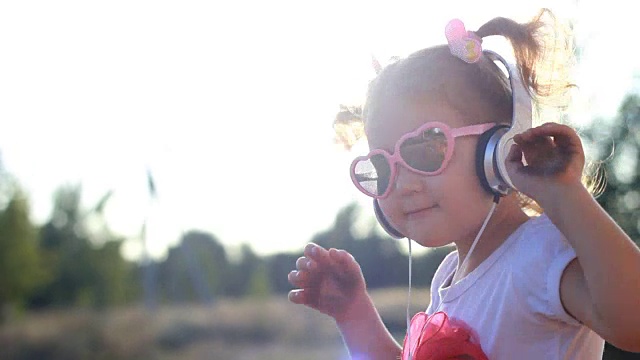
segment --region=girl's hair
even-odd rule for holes
[[[364,125],[376,112],[380,99],[392,97],[408,100],[427,96],[434,101],[453,107],[470,123],[496,122],[511,125],[512,113],[512,96],[509,81],[504,70],[486,57],[482,57],[477,63],[469,64],[454,57],[446,44],[421,50],[384,68],[370,84],[364,107],[352,107],[342,106],[334,122],[338,142],[349,148],[360,137],[364,135]],[[521,76],[534,101],[534,112],[547,118],[557,109],[559,114],[568,107],[569,91],[573,86],[569,80],[569,72],[574,62],[573,42],[567,27],[560,23],[548,9],[543,9],[528,23],[518,23],[508,18],[496,17],[483,25],[474,33],[482,38],[499,34],[510,41]],[[518,194],[522,209],[540,213],[542,209],[531,199],[522,194]]]

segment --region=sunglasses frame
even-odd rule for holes
[[[442,173],[446,168],[449,162],[452,157],[455,145],[455,138],[463,136],[480,135],[498,124],[494,123],[486,123],[453,128],[442,122],[427,122],[416,129],[403,135],[396,143],[392,154],[383,149],[374,149],[364,156],[355,157],[350,167],[350,173],[352,181],[359,190],[366,195],[377,199],[381,199],[388,196],[395,182],[397,174],[397,163],[403,166],[408,170],[420,175],[433,176]],[[409,166],[400,154],[400,148],[407,139],[415,137],[427,130],[432,128],[438,128],[442,130],[447,141],[447,147],[444,159],[441,166],[436,171],[428,172],[422,171]],[[366,160],[377,154],[382,154],[389,164],[390,170],[390,174],[387,188],[383,194],[377,195],[368,192],[364,188],[356,179],[355,168],[360,161]]]

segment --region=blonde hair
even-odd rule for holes
[[[360,138],[364,136],[364,125],[376,108],[379,99],[388,97],[411,98],[432,96],[452,106],[470,123],[496,122],[510,125],[512,117],[512,93],[506,74],[492,61],[485,57],[476,63],[469,64],[454,58],[446,44],[418,51],[384,68],[370,84],[364,106],[342,106],[334,122],[337,141],[348,149]],[[548,9],[543,9],[528,23],[518,23],[505,17],[496,17],[483,25],[474,33],[481,38],[496,35],[502,36],[511,42],[518,69],[525,85],[533,99],[536,113],[548,115],[551,109],[561,113],[569,106],[569,90],[575,86],[570,81],[570,72],[574,64],[574,45],[568,26],[560,23]],[[518,193],[520,205],[526,212],[542,213],[540,206],[524,194]],[[590,181],[591,177],[585,174],[584,181],[589,187],[602,185],[599,181]],[[585,172],[592,169],[587,165]]]

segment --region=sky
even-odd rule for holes
[[[7,1],[0,3],[0,157],[3,167],[18,179],[29,196],[34,223],[42,223],[50,217],[53,191],[65,184],[82,184],[84,206],[91,207],[108,191],[114,192],[105,209],[110,228],[130,239],[124,246],[125,255],[133,259],[141,253],[140,241],[135,239],[146,220],[150,255],[160,258],[185,230],[197,229],[210,232],[228,247],[245,243],[261,254],[301,249],[313,235],[330,227],[339,209],[354,201],[364,206],[363,217],[371,220],[370,202],[350,183],[348,168],[352,158],[367,149],[361,145],[349,153],[334,145],[332,123],[339,104],[361,102],[368,81],[373,77],[371,54],[382,60],[444,42],[444,25],[454,17],[462,19],[470,30],[498,15],[526,21],[542,6],[550,6],[560,17],[572,19],[584,54],[576,74],[581,91],[575,102],[576,119],[613,116],[622,97],[638,84],[640,50],[631,42],[636,4],[620,1],[587,1],[519,2],[515,1],[451,2],[400,1],[327,1],[311,3],[296,1],[77,1]],[[154,176],[158,196],[151,197],[147,188],[147,171]]]

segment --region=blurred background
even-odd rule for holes
[[[332,123],[342,104],[361,104],[368,83],[373,77],[372,54],[384,65],[388,59],[444,42],[444,26],[451,18],[461,18],[471,30],[498,15],[526,22],[542,7],[549,7],[575,30],[577,64],[573,75],[577,86],[569,112],[560,119],[576,126],[592,159],[600,163],[608,184],[599,201],[637,243],[640,239],[640,185],[638,156],[640,149],[640,51],[633,42],[638,5],[621,1],[487,1],[481,2],[349,1],[313,3],[294,1],[124,1],[94,2],[65,0],[0,2],[0,359],[345,359],[348,355],[331,319],[287,302],[288,275],[307,242],[350,250],[359,262],[384,321],[399,340],[404,337],[408,271],[407,244],[389,239],[375,222],[369,199],[360,195],[350,182],[348,170],[352,157],[367,150],[362,142],[349,151],[335,143]],[[430,280],[441,259],[452,249],[414,250],[412,313],[428,306]],[[640,359],[607,345],[605,359]]]

